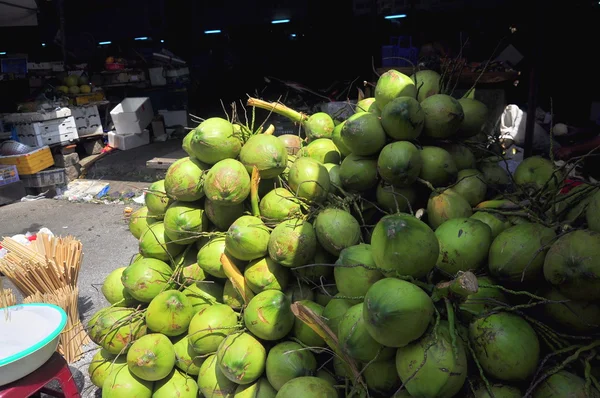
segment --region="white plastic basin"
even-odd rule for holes
[[[56,350],[61,333],[67,323],[67,316],[64,310],[57,306],[50,304],[33,303],[15,305],[6,309],[10,313],[7,320],[4,309],[0,309],[0,386],[8,384],[28,375],[43,365],[52,355]]]

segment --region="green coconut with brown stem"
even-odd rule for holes
[[[238,316],[228,305],[222,304],[214,304],[211,306],[202,308],[191,320],[188,331],[189,341],[194,351],[199,354],[208,354],[216,351],[223,340],[230,334],[236,331],[238,324]]]
[[[276,226],[271,233],[268,245],[268,251],[270,258],[283,266],[292,268],[306,265],[315,255],[317,243],[317,238],[312,224],[299,219],[293,219],[283,222]]]
[[[199,374],[199,370],[205,359],[205,357],[194,352],[194,351],[189,341],[188,334],[177,336],[172,340],[176,357],[175,367],[189,375],[196,376]]]
[[[147,258],[152,258],[169,262],[172,260],[185,249],[185,245],[180,245],[172,241],[172,240],[167,234],[165,224],[162,222],[157,222],[149,226],[141,236],[139,242],[139,250],[142,255]]]
[[[226,159],[218,162],[210,168],[206,175],[204,183],[204,193],[208,199],[222,206],[233,206],[241,204],[250,194],[250,178],[244,164],[234,159]]]
[[[487,260],[489,249],[492,243],[492,239],[491,230],[488,225],[480,221],[469,218],[456,218],[445,221],[435,231],[440,247],[440,253],[436,264],[437,268],[445,272],[450,275],[455,275],[460,271],[474,271],[480,269]]]
[[[348,191],[357,192],[365,192],[375,187],[378,183],[377,164],[377,159],[374,157],[368,157],[357,155],[353,153],[347,156],[342,162],[340,166],[339,174],[343,189]]]
[[[147,329],[142,315],[133,309],[113,307],[110,307],[99,311],[89,322],[87,329],[91,340],[102,347],[110,354],[114,355],[125,354],[129,349],[134,341],[146,334]]]
[[[124,270],[121,276],[121,281],[127,293],[137,300],[144,303],[149,303],[160,293],[173,287],[174,283],[172,279],[173,271],[169,265],[162,261],[150,258],[144,258],[132,264]]]
[[[135,238],[139,239],[144,231],[152,224],[163,218],[151,214],[147,206],[144,206],[135,211],[130,215],[129,222],[128,226],[130,231]]]
[[[430,227],[435,230],[436,229],[449,220],[460,218],[469,218],[473,213],[472,208],[466,199],[453,190],[453,188],[449,188],[438,194],[434,193],[431,195],[427,203],[427,221]]]
[[[344,144],[353,154],[360,156],[372,156],[376,154],[385,146],[386,138],[385,132],[378,117],[372,113],[366,112],[361,112],[353,115],[347,119],[341,131],[341,137]]]
[[[105,349],[102,348],[97,351],[88,367],[88,374],[92,383],[97,387],[102,388],[104,382],[107,378],[113,368],[127,367],[125,355],[118,356],[111,354]]]
[[[147,381],[158,381],[168,376],[175,366],[175,351],[172,343],[166,336],[160,333],[153,333],[143,336],[135,341],[127,353],[127,361],[129,370],[135,375],[140,378]]]
[[[147,209],[147,213],[152,214],[157,221],[162,220],[167,208],[172,200],[167,194],[165,188],[165,180],[160,180],[151,184],[148,188],[145,194],[144,198]]]
[[[222,372],[218,363],[217,354],[208,356],[202,365],[198,377],[198,387],[203,397],[224,398],[234,398],[238,384],[228,379]]]
[[[204,205],[204,211],[209,220],[221,231],[226,231],[232,223],[244,213],[244,204],[240,203],[236,205],[223,205],[205,198]]]
[[[371,245],[367,244],[358,244],[347,248],[341,251],[338,259],[335,263],[334,272],[335,283],[340,295],[356,303],[360,302],[360,297],[364,296],[373,284],[384,277],[382,273],[376,269],[377,267],[373,258]]]
[[[326,168],[320,163],[313,159],[305,157],[300,157],[291,165],[288,176],[288,183],[294,195],[301,198],[318,203],[324,201],[331,188],[330,183],[329,174]]]
[[[257,380],[264,372],[266,360],[266,351],[263,345],[254,337],[250,333],[232,333],[224,339],[217,351],[217,357],[218,365],[222,373],[230,380],[238,384],[243,385],[252,383]]]
[[[317,369],[317,362],[314,354],[296,342],[286,341],[278,344],[271,348],[267,356],[266,365],[266,375],[269,382],[273,388],[279,391],[288,381],[300,377],[312,375]]]
[[[175,290],[167,290],[154,297],[148,306],[145,317],[147,326],[153,331],[164,334],[168,336],[177,336],[187,332],[191,320],[195,314],[195,310],[189,298],[182,292]]]
[[[171,398],[175,396],[179,398],[197,398],[199,389],[195,378],[182,372],[177,369],[173,369],[169,375],[163,379],[155,382],[152,398]]]
[[[327,113],[323,112],[317,112],[319,113],[312,114],[303,124],[308,140],[311,141],[318,139],[327,138],[331,138],[335,125],[333,119]]]
[[[448,186],[455,181],[458,173],[458,169],[452,157],[449,152],[442,148],[431,146],[424,146],[421,152],[422,165],[419,177],[436,187]]]
[[[171,165],[167,171],[164,182],[165,190],[168,196],[175,200],[186,201],[191,202],[196,201],[204,197],[204,180],[206,171],[210,169],[210,165],[204,163],[195,158],[187,157],[176,161]]]
[[[170,205],[165,214],[164,223],[166,235],[174,242],[181,245],[186,245],[191,244],[198,240],[202,237],[202,233],[208,229],[209,222],[201,203],[196,203],[176,201]]]
[[[288,190],[284,188],[275,188],[267,193],[260,201],[259,207],[261,216],[267,222],[281,222],[287,219],[295,218],[301,215],[301,202]]]
[[[286,336],[293,328],[295,318],[290,308],[291,302],[282,291],[274,290],[266,290],[259,293],[251,299],[244,313],[244,322],[249,331],[262,340],[272,341],[279,340]]]
[[[389,102],[396,98],[405,96],[415,98],[417,97],[417,88],[414,81],[408,76],[396,70],[392,69],[382,74],[379,78],[375,88],[375,96],[377,107],[382,111]]]
[[[404,187],[409,186],[414,183],[419,176],[422,166],[421,151],[412,143],[405,141],[400,141],[391,143],[385,146],[380,153],[378,158],[377,165],[378,171],[382,179],[388,183],[398,187]]]
[[[226,234],[225,239],[225,249],[234,257],[240,260],[248,261],[263,257],[267,254],[270,235],[270,231],[259,217],[249,216],[244,215],[240,217],[231,225]]]
[[[290,271],[269,257],[262,257],[264,258],[254,260],[250,262],[244,271],[244,277],[248,285],[253,292],[257,294],[266,290],[284,290],[288,286],[288,282],[290,278]]]
[[[360,223],[348,212],[342,209],[332,208],[327,208],[319,213],[316,218],[314,223],[317,240],[322,247],[328,252],[335,256],[339,256],[340,252],[346,248],[357,244],[361,237]]]
[[[201,161],[207,164],[212,165],[224,159],[235,159],[239,154],[242,147],[241,137],[235,134],[232,123],[222,118],[214,117],[205,120],[193,130],[189,142],[189,149],[192,155]]]
[[[258,168],[261,178],[268,179],[274,178],[280,175],[286,169],[288,157],[287,149],[282,141],[273,135],[259,134],[251,137],[243,146],[239,156],[240,161],[245,167],[250,175],[254,167]]]
[[[309,157],[323,164],[330,163],[339,164],[341,159],[340,151],[332,140],[328,138],[320,138],[312,141],[299,152],[299,156]]]
[[[121,267],[112,271],[104,280],[101,290],[104,296],[109,303],[116,307],[130,307],[139,302],[131,296],[122,284],[121,279],[123,272],[127,267]]]
[[[183,292],[188,298],[190,300],[195,311],[200,311],[202,308],[210,306],[215,303],[222,303],[223,290],[223,286],[221,283],[213,281],[201,281],[192,284],[186,287]]]

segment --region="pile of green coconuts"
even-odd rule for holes
[[[139,241],[139,253],[128,266],[113,270],[101,289],[110,306],[97,312],[87,326],[91,339],[101,347],[89,367],[89,376],[105,398],[219,397],[256,398],[418,397],[423,398],[476,397],[598,397],[600,340],[596,339],[600,317],[600,192],[594,185],[564,186],[571,165],[558,166],[544,157],[527,157],[511,176],[502,165],[503,155],[491,149],[483,130],[489,111],[481,101],[440,93],[440,75],[432,71],[417,71],[411,78],[392,69],[379,77],[373,97],[358,101],[355,114],[341,122],[324,113],[305,115],[279,104],[250,98],[247,105],[283,115],[298,123],[299,135],[273,135],[273,128],[254,127],[235,118],[208,118],[186,136],[182,146],[189,156],[173,163],[164,179],[151,184],[143,206],[129,217],[129,230]]]

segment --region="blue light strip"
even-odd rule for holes
[[[408,16],[405,14],[397,14],[399,15],[393,15],[383,17],[386,19],[396,19],[405,18]]]
[[[107,45],[113,43],[110,41],[102,41],[104,42],[99,42],[99,45]]]
[[[221,33],[221,30],[208,30],[203,33],[207,34],[216,34]]]
[[[138,37],[133,40],[137,41],[141,41],[148,40],[148,37]]]
[[[4,52],[0,52],[0,55],[5,55],[8,53]]]
[[[274,20],[273,19],[272,24],[277,24],[288,23],[291,21],[288,19],[284,19],[280,20]]]

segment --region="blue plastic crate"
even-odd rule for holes
[[[382,46],[382,67],[401,66],[409,67],[417,64],[418,58],[418,49],[412,45],[412,37],[409,36],[390,37],[390,44]],[[412,61],[413,65],[410,65]]]

